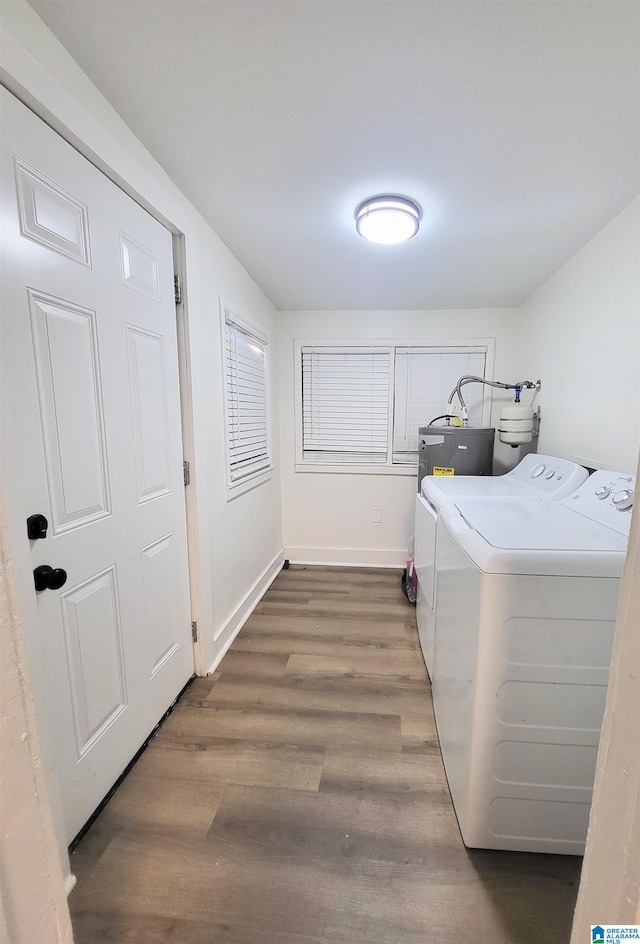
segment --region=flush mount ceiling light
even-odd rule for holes
[[[369,241],[380,244],[397,244],[412,238],[418,231],[422,214],[419,205],[408,198],[396,195],[382,195],[368,198],[360,203],[355,212],[356,228],[359,234]]]

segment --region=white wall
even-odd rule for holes
[[[495,379],[520,380],[513,372],[516,350],[517,314],[511,310],[281,312],[279,316],[279,370],[281,417],[282,507],[285,556],[296,561],[384,566],[402,565],[413,528],[416,474],[339,474],[295,471],[294,378],[294,340],[344,339],[368,341],[377,339],[418,340],[492,338],[496,340],[494,375]],[[497,470],[503,471],[518,462],[519,451],[496,444]],[[496,421],[501,406],[513,398],[495,391],[492,422]],[[372,523],[372,508],[382,508],[382,523],[377,525]]]
[[[282,550],[278,445],[277,373],[274,377],[274,474],[271,481],[227,503],[225,490],[221,343],[218,296],[261,327],[271,337],[274,349],[277,321],[274,306],[114,111],[24,0],[12,0],[1,4],[2,34],[0,80],[175,232],[184,234],[192,412],[192,430],[186,430],[194,483],[189,494],[190,550],[195,587],[193,618],[199,622],[198,669],[203,672],[215,664],[250,605],[279,562]]]
[[[636,467],[639,439],[640,407],[640,200],[636,199],[527,300],[519,312],[520,352],[520,372],[534,371],[544,381],[538,399],[542,412],[539,451],[571,458],[578,456],[602,462],[605,468],[632,473]]]
[[[48,787],[35,717],[35,707],[29,682],[22,668],[25,660],[21,621],[8,545],[2,493],[0,489],[0,758],[0,834],[2,838],[2,854],[0,858],[0,940],[6,944],[32,944],[37,941],[70,944],[72,935],[64,885],[63,870],[52,817]]]

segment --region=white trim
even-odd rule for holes
[[[359,465],[313,463],[309,461],[295,463],[295,471],[299,473],[318,473],[363,474],[401,475],[416,478],[418,465],[417,460],[414,465],[409,463],[403,464],[397,463],[393,466],[385,463],[372,463],[368,465],[363,464]]]
[[[71,892],[75,887],[77,883],[77,879],[74,873],[69,872],[64,881],[64,886],[67,897],[69,896]]]
[[[284,550],[281,550],[255,582],[234,612],[219,630],[214,637],[216,652],[214,660],[208,669],[206,674],[212,674],[216,669],[242,627],[262,598],[281,569],[285,558]]]
[[[230,485],[226,486],[227,501],[229,502],[241,495],[257,487],[272,478],[274,466],[269,464],[269,466],[242,479]]]
[[[395,404],[396,360],[394,347],[391,347],[389,354],[389,376],[387,428],[387,456],[385,468],[392,469],[396,467],[393,463],[394,420]],[[410,468],[410,472],[417,475],[417,460],[415,468]]]
[[[285,548],[284,555],[292,563],[310,565],[326,565],[351,567],[402,568],[406,565],[407,557],[407,550],[398,550],[349,548],[309,548],[292,546]]]
[[[174,275],[180,279],[181,289],[181,302],[176,304],[178,371],[179,380],[183,459],[189,462],[191,484],[184,489],[191,620],[199,622],[202,609],[199,575],[200,571],[200,550],[198,505],[202,506],[204,491],[204,483],[196,483],[196,475],[192,367],[186,272],[185,238],[183,234],[173,234],[173,255]],[[198,641],[193,643],[194,672],[198,675],[203,671],[202,640],[200,636]]]
[[[266,346],[270,345],[270,340],[268,334],[253,322],[237,313],[235,309],[223,304],[222,296],[219,296],[221,310],[225,323],[238,327],[241,331],[254,337]]]

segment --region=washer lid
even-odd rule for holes
[[[512,471],[499,476],[441,476],[427,475],[422,478],[421,493],[438,511],[446,500],[465,497],[480,497],[496,499],[524,498],[534,500],[558,500],[573,493],[587,478],[587,471],[575,462],[543,454],[527,454]]]
[[[437,476],[429,475],[423,477],[421,487],[422,494],[435,508],[440,508],[446,500],[466,497],[500,498],[520,498],[524,495],[530,496],[530,490],[516,480],[506,475],[502,476]]]
[[[492,547],[503,550],[540,551],[625,552],[627,544],[626,537],[583,516],[556,502],[543,502],[531,500],[504,503],[475,501],[471,499],[456,501],[456,506],[469,527],[476,532]]]

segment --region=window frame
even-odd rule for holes
[[[238,313],[237,309],[228,305],[219,296],[221,351],[222,363],[223,419],[225,464],[225,477],[226,497],[228,502],[271,479],[273,474],[272,426],[271,363],[271,349],[269,335],[254,322],[245,316]],[[231,465],[231,432],[229,426],[229,410],[227,348],[227,325],[232,325],[262,346],[264,350],[265,412],[266,452],[265,460],[266,465],[258,469],[251,471],[239,478],[233,479]]]
[[[448,348],[454,353],[466,351],[471,348],[485,348],[485,379],[493,380],[495,354],[495,338],[395,339],[345,339],[333,338],[296,338],[293,343],[294,375],[295,468],[296,472],[306,473],[396,475],[415,477],[417,470],[417,454],[415,463],[393,463],[393,452],[395,385],[395,349],[415,349],[441,351]],[[303,448],[302,349],[307,347],[380,349],[385,347],[389,349],[389,374],[387,451],[386,462],[373,464],[348,462],[322,463],[304,458]],[[492,387],[484,387],[482,426],[490,425],[492,408]]]

